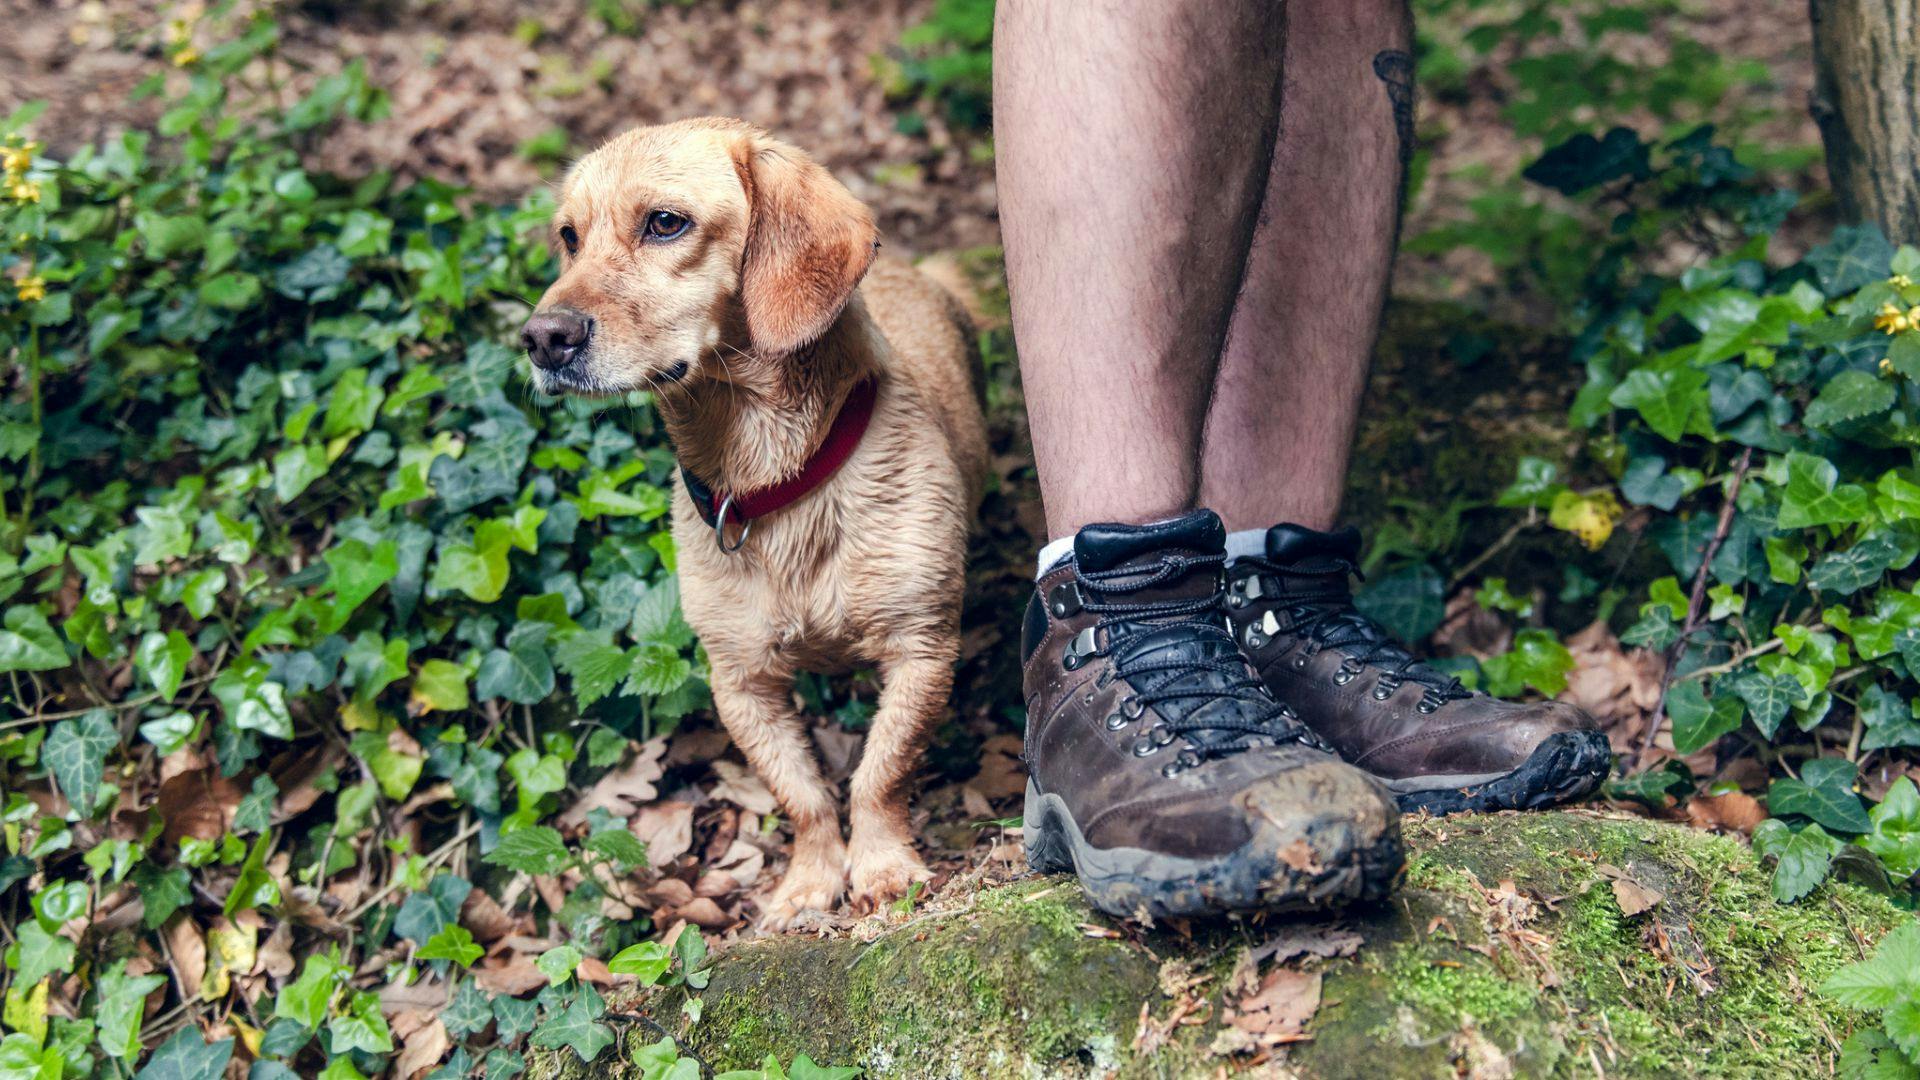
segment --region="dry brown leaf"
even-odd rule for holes
[[[1311,845],[1303,838],[1298,838],[1278,851],[1278,857],[1290,867],[1303,873],[1318,873],[1322,868]]]
[[[761,849],[745,839],[736,838],[723,856],[712,864],[715,869],[724,871],[734,879],[740,887],[751,887],[759,878],[764,868],[766,854]],[[697,886],[695,891],[706,895],[714,895]]]
[[[470,930],[478,942],[490,944],[516,931],[529,932],[533,929],[529,919],[524,927],[521,919],[511,915],[483,889],[472,889],[462,906],[460,922]]]
[[[172,964],[180,981],[192,992],[200,988],[207,969],[207,945],[198,926],[190,916],[182,915],[166,931],[165,940]]]
[[[1664,893],[1648,887],[1629,877],[1622,876],[1611,880],[1612,890],[1624,916],[1632,918],[1649,910],[1664,900]]]
[[[979,772],[970,783],[990,800],[1008,799],[1024,793],[1026,784],[1026,771],[1020,759],[1023,744],[1018,736],[1003,734],[988,738],[982,745]]]
[[[692,846],[693,807],[690,802],[668,800],[645,805],[629,823],[629,830],[647,846],[649,864],[655,867],[666,866],[687,852]]]
[[[379,987],[378,994],[383,1012],[396,1013],[409,1010],[430,1015],[435,1014],[445,1006],[450,996],[448,983],[418,979],[406,984],[390,983]]]
[[[207,768],[176,775],[160,785],[154,809],[163,826],[163,835],[169,842],[176,843],[188,836],[211,842],[220,840],[229,830],[234,812],[245,793],[233,780],[220,775],[217,769]]]
[[[1723,830],[1749,835],[1769,814],[1755,797],[1739,791],[1732,791],[1724,794],[1712,796],[1696,796],[1688,802],[1686,810],[1691,823],[1695,828]]]
[[[488,960],[473,969],[474,978],[481,988],[492,993],[518,996],[531,992],[547,985],[547,977],[537,967],[532,956],[526,953],[513,953],[505,957]]]
[[[277,979],[285,978],[293,972],[296,965],[290,951],[293,942],[292,923],[283,919],[277,923],[265,942],[261,944],[252,973],[265,974]]]
[[[1230,1019],[1231,1025],[1262,1043],[1274,1045],[1300,1037],[1320,1006],[1322,975],[1318,972],[1307,972],[1281,967],[1270,971],[1256,992],[1238,1002]]]
[[[835,723],[826,723],[812,727],[812,734],[825,773],[829,781],[836,784],[848,779],[856,766],[864,740],[863,733],[847,731]]]
[[[724,759],[712,761],[712,770],[722,778],[710,793],[713,798],[730,803],[754,814],[764,816],[777,811],[777,801],[761,779],[744,765]]]
[[[616,818],[629,819],[644,805],[656,799],[658,794],[655,784],[664,774],[665,739],[654,739],[642,744],[631,760],[604,775],[557,819],[563,828],[578,828],[584,825],[588,814],[597,809],[605,810]]]
[[[969,784],[962,787],[961,792],[962,807],[967,816],[976,821],[994,819],[994,810],[989,800],[973,785]]]
[[[1357,932],[1334,923],[1316,925],[1294,926],[1282,931],[1273,938],[1251,951],[1250,958],[1256,964],[1269,961],[1283,965],[1296,957],[1312,956],[1324,959],[1352,955],[1364,941],[1363,937]]]
[[[716,901],[708,897],[696,897],[674,910],[674,916],[709,930],[726,928],[736,920],[720,908]]]

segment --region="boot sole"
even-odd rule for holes
[[[1039,873],[1076,873],[1092,905],[1116,917],[1194,917],[1256,911],[1283,913],[1324,911],[1382,899],[1395,888],[1404,865],[1404,850],[1397,823],[1384,830],[1372,844],[1350,849],[1347,858],[1332,865],[1296,868],[1278,858],[1279,844],[1264,826],[1240,849],[1218,857],[1191,859],[1134,848],[1098,848],[1087,842],[1060,796],[1040,793],[1030,779],[1026,789],[1023,831],[1029,866]]]
[[[1556,734],[1543,741],[1519,768],[1496,778],[1468,786],[1455,786],[1395,792],[1400,809],[1405,813],[1424,812],[1437,816],[1468,812],[1538,809],[1581,799],[1595,792],[1611,773],[1612,753],[1606,735],[1596,731],[1569,731]],[[1416,783],[1418,778],[1408,778],[1396,784]]]

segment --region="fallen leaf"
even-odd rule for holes
[[[206,768],[179,774],[162,783],[157,794],[154,810],[161,822],[166,840],[176,844],[186,836],[206,841],[218,841],[229,831],[234,813],[245,792],[232,780],[220,775],[217,769]]]
[[[1768,817],[1768,813],[1756,798],[1741,791],[1731,791],[1724,794],[1711,796],[1696,796],[1688,802],[1686,810],[1691,823],[1695,828],[1731,831],[1748,835],[1762,821]]]
[[[471,931],[478,943],[489,944],[517,931],[531,931],[531,925],[521,926],[522,920],[510,914],[484,890],[475,888],[469,892],[460,912],[460,922]]]
[[[1648,887],[1629,877],[1622,876],[1611,880],[1612,890],[1624,916],[1632,918],[1645,912],[1660,903],[1664,898],[1664,893]]]
[[[663,758],[666,751],[665,739],[654,739],[642,744],[631,760],[604,775],[557,819],[562,827],[572,829],[583,826],[592,810],[604,810],[618,819],[629,819],[644,805],[656,799],[658,794],[655,784],[664,774]]]
[[[1256,992],[1240,1000],[1236,1005],[1228,1021],[1232,1026],[1266,1045],[1277,1045],[1299,1037],[1320,1006],[1322,975],[1318,972],[1304,972],[1281,966],[1269,972]]]
[[[207,946],[198,926],[190,916],[182,915],[167,929],[165,940],[172,964],[181,983],[190,988],[200,988],[207,968]]]
[[[515,953],[509,957],[495,961],[489,961],[474,969],[474,978],[481,988],[492,993],[510,996],[520,996],[548,985],[547,976],[538,969],[532,956],[526,953]]]
[[[1019,736],[1000,734],[987,739],[982,745],[979,771],[970,783],[990,800],[1008,799],[1024,793],[1026,785],[1026,771],[1020,759],[1023,747]]]
[[[284,919],[277,923],[259,950],[252,973],[265,974],[277,979],[287,978],[294,970],[296,965],[290,951],[293,941],[292,922]]]
[[[645,805],[629,823],[629,830],[646,845],[649,865],[657,868],[668,866],[692,847],[693,804],[684,801],[668,800]]]
[[[812,735],[827,779],[832,783],[838,784],[848,778],[856,766],[865,737],[863,733],[847,731],[836,723],[826,723],[812,727]]]
[[[1281,861],[1297,871],[1304,873],[1318,873],[1322,868],[1311,845],[1303,838],[1296,838],[1293,842],[1281,848],[1277,854]]]
[[[1297,957],[1310,956],[1326,959],[1353,954],[1363,942],[1363,937],[1357,932],[1334,923],[1326,923],[1318,925],[1292,926],[1251,951],[1250,958],[1255,964],[1266,962],[1284,964]]]
[[[760,778],[744,765],[724,759],[712,761],[712,770],[722,778],[710,793],[713,798],[730,803],[754,814],[763,816],[774,813],[777,808],[777,802]]]

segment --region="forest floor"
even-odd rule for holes
[[[481,199],[511,201],[552,178],[565,160],[630,126],[713,112],[745,116],[811,151],[878,212],[888,244],[911,256],[949,253],[975,281],[989,310],[1004,314],[991,145],[980,131],[950,127],[938,109],[919,109],[923,126],[905,125],[888,75],[904,31],[928,17],[932,0],[749,0],[654,6],[632,34],[609,33],[580,0],[526,7],[497,0],[388,4],[316,1],[286,5],[281,27],[286,97],[355,59],[392,98],[387,120],[350,127],[312,147],[315,165],[348,174],[383,169],[470,186]],[[1564,407],[1579,377],[1539,303],[1504,290],[1508,279],[1479,252],[1465,248],[1403,257],[1359,440],[1351,509],[1367,525],[1426,515],[1431,505],[1480,506],[1510,481],[1517,454],[1564,451]],[[994,483],[972,573],[963,669],[953,717],[938,736],[916,813],[940,874],[935,890],[1008,881],[1024,872],[1017,833],[991,823],[1018,816],[1022,783],[1013,623],[1030,583],[1029,562],[1041,533],[1038,496],[1011,364],[996,356]],[[644,905],[670,941],[677,925],[697,924],[718,940],[749,932],[753,897],[773,882],[784,852],[770,794],[729,752],[724,734],[705,720],[682,729],[578,797],[583,807],[622,798],[642,807],[635,823],[654,865]],[[132,92],[156,65],[165,23],[184,8],[122,0],[6,0],[7,35],[0,36],[0,110],[39,97],[52,105],[37,127],[56,157],[121,128],[151,125],[160,107]],[[1514,90],[1496,56],[1422,105],[1419,129],[1426,158],[1404,232],[1417,237],[1453,221],[1490,175],[1507,176],[1533,152],[1501,119]],[[1714,1],[1662,20],[1631,47],[1657,51],[1664,36],[1683,35],[1727,55],[1766,63],[1772,100],[1758,130],[1774,145],[1817,146],[1804,103],[1813,78],[1804,9]],[[1603,715],[1621,749],[1639,744],[1659,687],[1658,659],[1623,651],[1602,623],[1569,638],[1580,664],[1567,694]],[[818,748],[836,781],[849,773],[874,685],[859,679],[810,689]],[[531,921],[493,906],[481,982],[511,992],[534,977]],[[1502,650],[1504,630],[1473,603],[1471,586],[1455,580],[1437,646],[1480,656]],[[1731,831],[1750,829],[1765,813],[1738,791],[1669,809],[1667,817]],[[1520,545],[1474,566],[1523,577],[1526,563],[1554,564],[1555,549]],[[1465,373],[1455,346],[1463,334],[1492,343],[1489,357]],[[1821,181],[1817,164],[1799,176],[1809,190]]]

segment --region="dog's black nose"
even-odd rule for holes
[[[524,326],[521,337],[523,345],[534,365],[550,371],[563,367],[575,359],[586,346],[594,330],[594,320],[586,314],[569,308],[557,307],[533,313]]]

